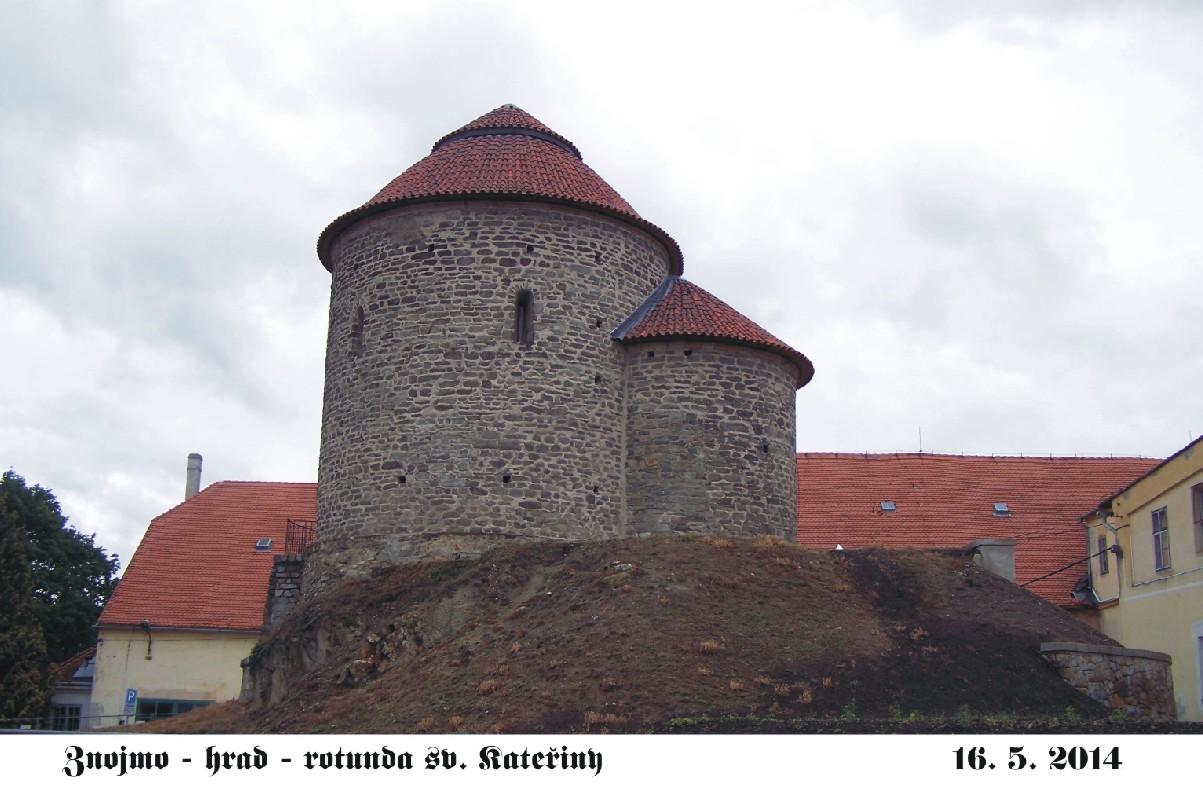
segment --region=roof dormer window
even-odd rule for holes
[[[993,511],[995,516],[1000,517],[1008,517],[1012,514],[1007,502],[995,502],[993,505]]]
[[[880,502],[880,508],[882,512],[892,513],[896,511],[897,507],[895,501],[885,500]]]

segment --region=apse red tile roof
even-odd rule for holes
[[[605,213],[642,228],[663,244],[668,252],[673,274],[682,272],[682,258],[679,246],[667,233],[640,217],[636,211],[608,184],[581,160],[579,150],[570,142],[522,110],[512,106],[502,106],[438,140],[431,154],[406,170],[362,206],[337,218],[323,231],[318,242],[319,258],[330,269],[330,250],[336,238],[352,224],[386,209],[418,202],[472,198],[494,198],[559,202]]]
[[[221,482],[212,485],[152,521],[101,616],[100,625],[136,625],[145,618],[155,627],[206,628],[256,631],[261,628],[273,555],[283,553],[286,522],[289,518],[312,521],[316,516],[316,484],[253,482]],[[271,553],[255,552],[255,544],[259,538],[272,538]]]
[[[613,332],[614,338],[624,342],[635,342],[671,339],[691,339],[714,340],[751,346],[781,354],[798,367],[800,373],[798,387],[805,385],[813,377],[814,369],[809,359],[713,295],[684,279],[672,276],[666,278],[639,308]]]
[[[1142,458],[1004,457],[908,454],[799,453],[797,542],[808,547],[857,549],[872,545],[929,549],[960,548],[979,538],[1016,538],[1016,581],[1022,585],[1086,557],[1085,534],[1079,519],[1107,497],[1159,464],[1159,460]],[[1057,605],[1073,606],[1070,590],[1086,572],[1082,564],[1026,586]],[[1008,504],[1010,516],[995,516],[995,502]],[[897,511],[883,512],[882,501],[893,501]]]

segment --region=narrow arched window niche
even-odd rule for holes
[[[364,312],[362,306],[357,306],[352,317],[349,339],[351,356],[357,356],[363,354],[364,348]]]
[[[521,290],[516,295],[514,307],[514,336],[517,343],[530,346],[534,341],[534,309],[533,292],[529,290]]]

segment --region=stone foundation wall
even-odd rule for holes
[[[1040,645],[1042,656],[1056,666],[1063,679],[1078,690],[1114,710],[1118,710],[1134,720],[1175,721],[1177,716],[1170,666],[1171,656],[1159,652],[1077,643],[1053,642]]]
[[[796,536],[796,495],[795,401],[797,369],[782,356],[746,347],[705,341],[669,340],[627,345],[627,421],[626,436],[627,534],[636,536],[674,532],[778,536],[792,541]]]
[[[309,599],[333,587],[342,580],[369,577],[377,567],[424,560],[475,559],[493,546],[505,541],[524,538],[520,535],[508,536],[495,533],[482,534],[447,532],[433,532],[416,535],[393,533],[366,535],[343,541],[331,541],[319,540],[306,554],[303,597]]]

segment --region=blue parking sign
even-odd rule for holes
[[[132,713],[136,707],[137,697],[137,693],[136,689],[127,689],[126,693],[125,708],[125,713]]]

